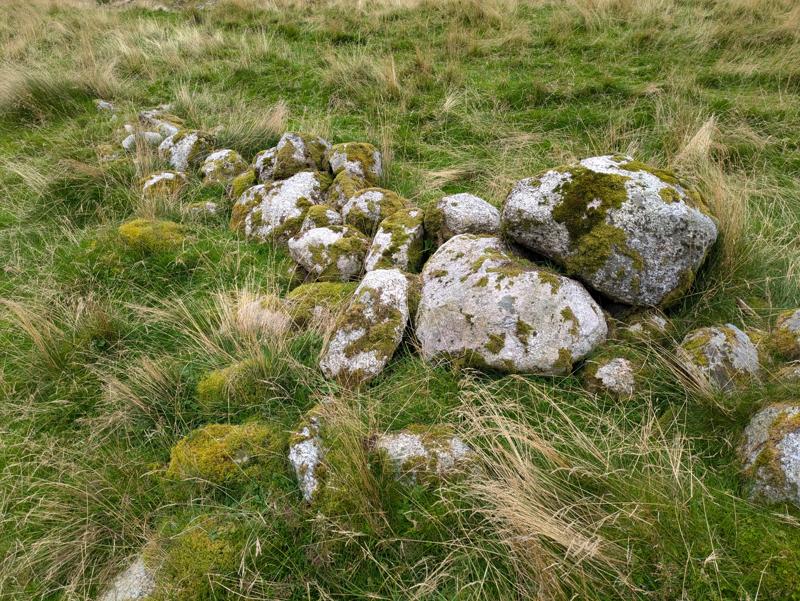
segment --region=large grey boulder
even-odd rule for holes
[[[600,308],[581,284],[512,256],[498,238],[463,234],[451,238],[427,261],[422,272],[422,289],[416,321],[416,333],[423,357],[430,360],[444,356],[462,358],[472,365],[510,372],[545,374],[563,374],[571,370],[573,363],[583,358],[606,339],[607,325]]]
[[[500,214],[499,210],[480,197],[467,193],[459,193],[442,198],[427,210],[425,226],[429,236],[439,245],[456,235],[465,233],[476,234],[497,235],[500,230]]]
[[[727,324],[722,326],[701,328],[688,333],[678,348],[678,358],[689,373],[707,382],[713,388],[726,392],[731,392],[741,385],[747,384],[760,373],[758,352],[747,334],[732,324]]]
[[[289,239],[288,246],[291,257],[310,274],[321,280],[336,281],[347,281],[357,278],[363,270],[365,257],[370,241],[356,229],[347,226],[331,225],[312,228]]]
[[[346,310],[338,318],[332,334],[322,353],[320,365],[325,375],[351,385],[363,383],[377,376],[384,368],[393,355],[402,340],[409,317],[409,298],[412,292],[410,279],[396,268],[368,272],[356,290]]]
[[[100,597],[98,601],[140,601],[145,599],[155,591],[156,584],[154,571],[148,567],[142,557],[138,556],[127,569],[120,573]]]
[[[698,195],[670,172],[650,167],[627,156],[615,155],[587,158],[576,165],[548,171],[540,176],[519,181],[506,199],[502,213],[502,225],[505,233],[511,240],[549,258],[598,291],[618,302],[636,305],[667,305],[682,298],[693,282],[696,273],[717,237],[717,227]]]
[[[377,435],[373,442],[374,449],[387,460],[394,471],[397,479],[413,483],[434,484],[442,480],[467,471],[476,465],[476,457],[474,451],[458,437],[439,427],[433,429],[417,426],[403,430]]]
[[[740,449],[745,475],[749,478],[751,498],[772,502],[789,502],[800,506],[800,404],[787,404],[781,403],[768,406],[755,414],[744,432],[744,440]]]

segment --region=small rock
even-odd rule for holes
[[[171,171],[165,171],[149,176],[144,182],[142,188],[143,195],[148,198],[163,197],[177,197],[187,183],[187,179],[185,174],[181,172]]]
[[[140,144],[151,147],[157,147],[162,141],[162,135],[156,132],[144,131],[146,132],[140,132],[132,133],[122,140],[122,147],[128,152],[132,152],[136,150],[138,144]]]
[[[500,213],[498,209],[479,197],[468,193],[462,193],[444,197],[430,207],[426,214],[425,221],[426,230],[438,247],[453,236],[465,233],[476,234],[497,235],[500,231]]]
[[[800,381],[800,362],[789,364],[780,369],[778,373],[778,379],[782,381],[789,382],[795,382]]]
[[[748,383],[759,374],[760,369],[757,349],[746,334],[731,323],[723,326],[701,328],[689,333],[678,348],[678,357],[689,372],[699,376],[709,382],[714,388],[730,393],[740,384]]]
[[[211,141],[205,134],[192,130],[181,130],[164,139],[159,146],[159,155],[161,159],[167,161],[176,170],[186,172],[190,168],[198,168],[212,149]]]
[[[636,393],[636,385],[635,370],[633,364],[629,359],[622,357],[614,357],[588,361],[584,374],[584,378],[587,386],[591,390],[604,393],[618,399],[630,399]]]
[[[95,99],[94,102],[96,108],[100,111],[104,111],[113,112],[116,110],[115,107],[111,102],[100,99]]]
[[[154,592],[156,587],[155,571],[148,568],[143,558],[139,555],[127,569],[119,574],[108,589],[100,596],[100,601],[142,601]]]
[[[427,431],[422,427],[417,426],[401,431],[378,435],[374,442],[374,448],[386,458],[392,467],[398,479],[413,483],[432,484],[466,471],[475,465],[475,452],[458,437],[448,433]]]
[[[197,201],[199,202],[188,203],[182,207],[182,213],[190,217],[198,219],[216,217],[221,214],[221,208],[217,203],[210,201]]]
[[[368,239],[356,229],[346,226],[330,226],[313,228],[288,240],[289,252],[293,259],[307,271],[318,279],[347,281],[356,278],[363,270],[363,263],[369,244]]]
[[[183,125],[183,120],[171,113],[171,106],[165,104],[153,109],[142,111],[138,114],[139,122],[144,126],[158,130],[163,136],[167,137],[176,134]]]
[[[664,337],[669,332],[670,324],[662,315],[652,312],[638,315],[625,325],[619,328],[620,337],[633,340],[648,341],[655,340]]]
[[[254,160],[253,166],[258,182],[263,183],[268,183],[274,179],[274,174],[275,158],[277,154],[277,147],[272,147],[257,154]]]
[[[355,177],[344,171],[336,175],[328,191],[328,203],[337,210],[341,211],[348,201],[361,191],[369,187],[369,184],[363,178]]]
[[[206,157],[201,167],[201,172],[206,183],[225,183],[247,170],[248,166],[239,153],[230,149],[221,149],[213,152]]]
[[[368,188],[359,192],[344,204],[342,211],[342,215],[346,224],[351,225],[369,236],[373,235],[381,221],[399,210],[409,207],[408,201],[391,191],[380,188]]]
[[[328,161],[335,176],[343,172],[362,179],[373,185],[378,183],[383,174],[382,159],[381,153],[372,145],[368,143],[351,142],[333,145],[328,152]]]
[[[273,179],[284,179],[306,170],[318,171],[322,172],[327,171],[328,166],[326,154],[330,147],[330,143],[318,136],[290,132],[286,132],[277,143],[272,173]]]
[[[308,209],[305,218],[301,227],[300,232],[302,234],[312,229],[316,228],[332,226],[339,226],[343,225],[342,216],[336,211],[328,205],[314,205]]]
[[[398,210],[380,223],[365,261],[365,270],[397,268],[403,271],[412,273],[418,271],[422,261],[423,239],[423,211],[415,208]]]
[[[770,334],[770,346],[779,354],[788,359],[795,359],[800,358],[800,309],[782,312],[779,316],[774,329]]]
[[[321,417],[312,411],[310,415],[306,417],[306,422],[292,437],[289,448],[289,460],[294,469],[304,499],[308,504],[313,501],[321,486],[319,468],[324,460],[325,450],[321,436]]]

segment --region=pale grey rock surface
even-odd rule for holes
[[[220,149],[209,154],[204,160],[200,169],[202,176],[207,183],[213,183],[226,182],[248,169],[248,165],[237,151],[230,149]]]
[[[142,144],[151,147],[158,147],[162,140],[163,139],[161,134],[157,132],[145,131],[131,133],[123,139],[121,146],[128,152],[132,152],[136,150],[137,144]]]
[[[458,437],[447,434],[427,432],[423,429],[418,430],[405,430],[378,435],[374,442],[374,448],[385,456],[394,470],[397,478],[415,483],[436,481],[451,476],[472,466],[474,462],[474,451]]]
[[[592,376],[594,387],[599,390],[621,399],[626,399],[632,397],[636,391],[635,371],[633,365],[630,360],[622,357],[618,357],[610,359],[599,361]]]
[[[329,150],[327,156],[332,172],[336,175],[344,171],[352,176],[361,178],[374,185],[378,183],[383,174],[382,154],[370,143],[352,142],[333,145]]]
[[[175,170],[185,172],[200,165],[211,150],[211,145],[205,135],[200,132],[192,130],[182,130],[165,138],[158,147],[159,156],[168,162]]]
[[[408,207],[407,201],[393,192],[382,188],[368,188],[358,192],[347,201],[342,208],[341,212],[345,223],[358,229],[368,235],[372,235],[382,220],[400,210]]]
[[[397,268],[406,272],[417,272],[421,263],[424,231],[423,222],[423,210],[416,208],[410,209],[401,209],[381,222],[371,244],[365,263],[365,270],[370,271],[377,269]]]
[[[732,392],[741,384],[747,383],[759,375],[760,369],[758,351],[747,335],[733,324],[726,324],[722,326],[701,328],[688,333],[678,348],[678,356],[687,371],[706,380],[711,386],[725,392]]]
[[[272,167],[272,176],[276,179],[284,179],[302,171],[310,170],[315,171],[327,171],[326,153],[330,147],[330,143],[318,136],[293,132],[286,132],[282,136],[276,146],[276,151]]]
[[[774,330],[771,334],[771,338],[775,349],[785,356],[791,358],[800,358],[800,309],[785,311],[779,316]]]
[[[277,147],[272,147],[257,154],[253,162],[253,167],[259,182],[266,183],[273,179],[275,158],[277,154]]]
[[[346,281],[354,279],[363,271],[364,260],[369,244],[368,239],[359,231],[347,226],[332,225],[324,227],[316,227],[300,233],[288,240],[288,246],[291,257],[310,274],[319,279]]]
[[[459,193],[441,198],[436,204],[440,219],[440,226],[436,232],[429,232],[440,245],[455,235],[467,233],[474,234],[497,235],[500,230],[500,213],[498,209],[480,197],[467,193]]]
[[[309,503],[313,501],[321,486],[318,470],[324,459],[325,450],[320,433],[321,429],[321,417],[317,415],[312,415],[307,418],[307,421],[294,436],[289,448],[289,460],[295,472],[304,500]]]
[[[154,592],[156,584],[154,571],[148,568],[141,556],[135,559],[127,569],[119,574],[108,589],[100,596],[99,601],[141,601]]]
[[[187,177],[183,172],[169,171],[164,171],[152,175],[147,178],[143,184],[142,189],[143,194],[149,197],[161,195],[175,195],[187,184]]]

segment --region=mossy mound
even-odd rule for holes
[[[397,268],[403,271],[413,273],[418,271],[422,263],[424,235],[423,222],[423,210],[414,208],[398,210],[381,222],[375,235],[365,262],[365,270]]]
[[[292,132],[286,132],[278,142],[273,162],[272,175],[273,179],[285,179],[305,170],[314,170],[323,172],[328,170],[328,163],[326,154],[331,145],[319,136],[308,134]]]
[[[372,144],[360,142],[350,142],[335,145],[328,151],[328,161],[334,174],[346,173],[352,176],[363,179],[373,185],[378,183],[383,174],[382,159],[380,152]]]
[[[233,178],[228,185],[226,191],[229,198],[234,202],[240,198],[245,191],[257,183],[257,176],[254,169],[248,169]]]
[[[769,347],[776,353],[783,358],[788,359],[800,359],[800,309],[796,309],[782,312],[778,318],[775,327],[769,336]]]
[[[358,286],[357,282],[315,282],[301,285],[291,291],[286,297],[293,320],[301,327],[326,321],[344,309]]]
[[[381,188],[366,188],[355,195],[343,206],[342,213],[345,224],[351,225],[366,235],[372,236],[382,220],[403,209],[410,208],[409,202],[392,191]]]
[[[149,176],[142,181],[142,193],[145,198],[159,198],[168,197],[177,198],[185,187],[187,183],[187,179],[184,173],[175,171],[163,171]]]
[[[147,254],[157,254],[180,249],[186,240],[185,227],[172,221],[137,218],[122,224],[118,229],[119,237],[128,248]]]

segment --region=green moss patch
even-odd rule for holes
[[[180,249],[186,239],[185,229],[180,225],[172,221],[156,220],[138,218],[119,225],[118,232],[120,238],[127,247],[148,254],[155,254]]]

